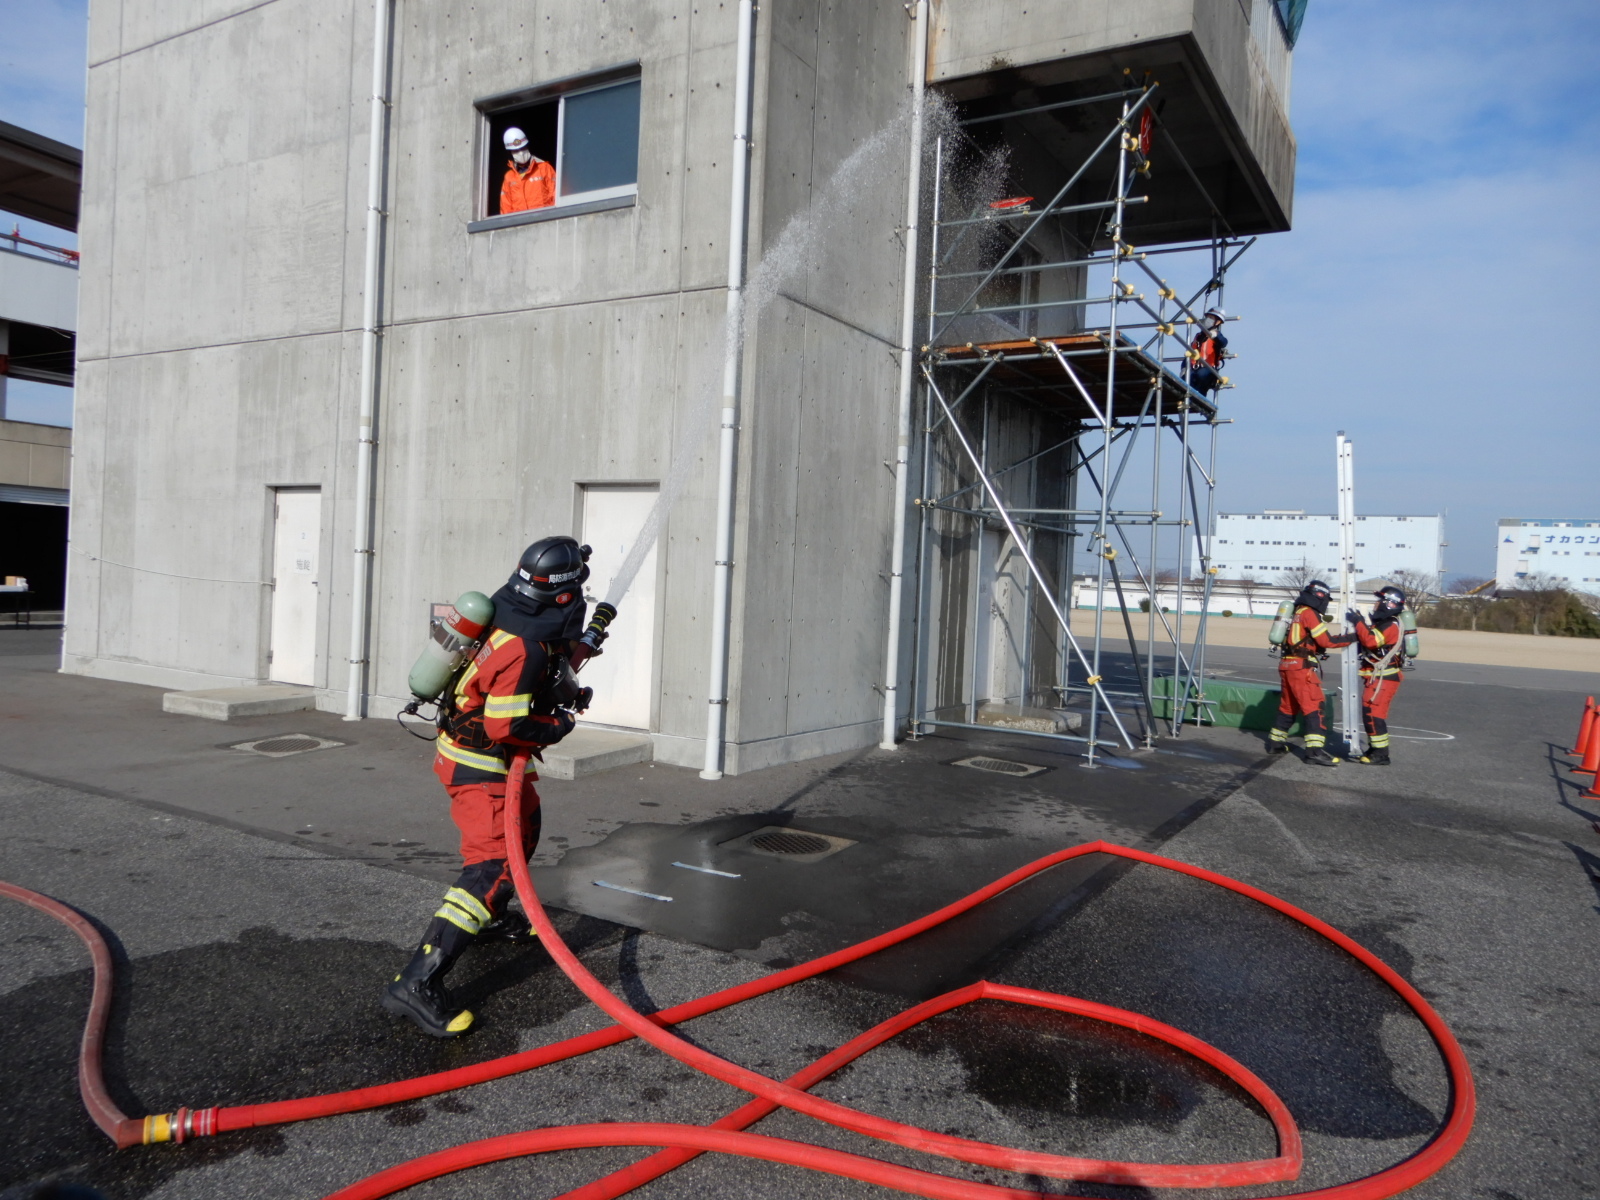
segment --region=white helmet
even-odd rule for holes
[[[1203,319],[1208,319],[1214,323],[1216,327],[1220,327],[1227,319],[1226,313],[1223,309],[1216,307],[1207,309]]]
[[[513,152],[526,149],[529,144],[527,136],[520,128],[513,126],[506,128],[503,134],[503,143],[506,150]]]

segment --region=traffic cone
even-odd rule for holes
[[[1597,782],[1600,782],[1600,736],[1596,736],[1594,723],[1591,721],[1590,734],[1581,765],[1571,768],[1574,773],[1596,776]]]
[[[1583,715],[1580,722],[1578,735],[1573,747],[1567,752],[1572,755],[1582,756],[1586,754],[1588,744],[1596,717],[1596,708],[1594,696],[1589,696],[1587,700]]]

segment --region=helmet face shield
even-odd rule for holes
[[[1376,593],[1375,613],[1384,616],[1397,616],[1404,610],[1406,603],[1405,593],[1397,587],[1387,585]]]

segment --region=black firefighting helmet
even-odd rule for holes
[[[1306,584],[1297,598],[1296,604],[1310,607],[1320,615],[1325,615],[1331,598],[1331,589],[1326,583],[1319,580],[1314,580]]]
[[[509,582],[514,591],[541,604],[563,608],[581,599],[582,585],[591,572],[586,564],[592,549],[567,536],[551,536],[535,542],[524,551]]]
[[[1374,619],[1397,618],[1405,608],[1406,596],[1402,589],[1388,584],[1376,593],[1377,602],[1374,607]]]

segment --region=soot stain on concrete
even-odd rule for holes
[[[243,931],[237,939],[129,960],[118,954],[104,1075],[113,1100],[130,1116],[289,1099],[377,1084],[479,1062],[518,1051],[521,1032],[549,1024],[586,1003],[540,948],[493,944],[471,948],[448,978],[456,999],[479,1015],[477,1032],[456,1042],[431,1040],[378,1008],[377,992],[404,964],[406,953],[387,943],[340,938],[299,939],[261,927]],[[0,1089],[0,1128],[7,1129],[12,1150],[0,1160],[0,1187],[47,1179],[112,1188],[118,1197],[143,1197],[177,1174],[247,1153],[270,1157],[285,1152],[284,1133],[277,1126],[239,1131],[178,1146],[167,1144],[117,1152],[86,1115],[75,1085],[78,1049],[91,991],[91,973],[81,970],[41,979],[0,997],[0,1026],[27,1033],[7,1046],[6,1088]],[[615,984],[618,928],[590,918],[560,916],[563,935],[582,954],[600,979]],[[383,1114],[392,1124],[415,1125],[429,1115],[423,1102],[392,1107]],[[470,1111],[470,1105],[447,1094],[432,1101],[443,1112]]]

